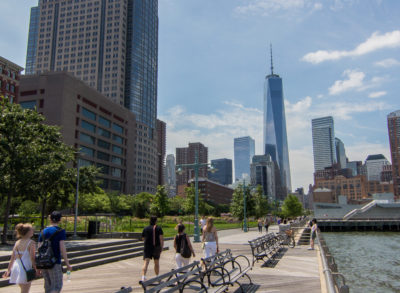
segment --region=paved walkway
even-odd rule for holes
[[[270,293],[275,292],[292,293],[301,292],[314,293],[321,292],[320,274],[319,269],[317,251],[308,251],[306,246],[301,246],[291,249],[290,247],[274,268],[268,267],[261,267],[261,263],[256,263],[249,274],[255,284],[259,285],[256,293]],[[65,293],[112,293],[118,290],[122,286],[132,286],[134,292],[144,292],[138,284],[141,275],[142,257],[131,259],[82,270],[72,272],[70,282],[65,281],[63,291]],[[254,230],[244,233],[237,229],[231,230],[220,231],[219,235],[221,250],[229,248],[233,251],[234,255],[243,254],[251,258],[251,251],[246,241],[257,238],[260,234]],[[161,268],[161,273],[166,272],[175,267],[174,251],[172,241],[167,241],[165,245],[170,247],[170,250],[163,252],[160,260]],[[31,293],[36,293],[43,292],[43,279],[33,281]],[[19,292],[19,288],[15,286],[11,287],[0,288],[0,293],[6,293]],[[199,243],[193,244],[196,254],[195,259],[199,260],[203,256]],[[151,266],[147,276],[151,278],[154,274]],[[277,232],[277,226],[271,226],[270,231]],[[230,292],[235,291],[231,288]]]

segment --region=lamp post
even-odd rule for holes
[[[249,231],[247,229],[247,223],[246,206],[246,184],[244,179],[243,184],[243,192],[244,204],[243,202],[244,207],[242,208],[244,208],[243,213],[244,211],[244,222],[243,220],[244,228],[244,232],[245,232]]]
[[[184,164],[176,165],[177,169],[178,167],[178,172],[181,172],[183,167],[188,168],[193,168],[195,172],[195,209],[194,230],[194,242],[201,242],[200,237],[200,233],[198,215],[199,201],[198,182],[198,178],[199,168],[204,166],[208,166],[211,164],[207,163],[199,163],[198,152],[198,150],[195,150],[195,162],[192,164]]]
[[[76,188],[75,205],[74,224],[74,229],[73,238],[78,238],[77,235],[77,222],[78,210],[79,192],[79,178],[80,160],[80,156],[79,158],[80,153],[78,151],[77,169],[77,173]]]

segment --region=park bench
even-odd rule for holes
[[[225,251],[218,253],[213,256],[206,258],[202,258],[202,263],[204,275],[203,280],[207,278],[207,282],[209,286],[219,286],[225,284],[232,286],[236,283],[238,284],[242,292],[246,292],[240,280],[242,278],[247,278],[249,282],[249,286],[253,284],[251,278],[247,273],[252,267],[248,258],[243,255],[233,256],[230,249],[225,250]]]
[[[222,283],[215,286],[207,286],[203,281],[204,274],[200,265],[199,260],[181,268],[172,270],[169,272],[145,281],[141,281],[139,282],[142,286],[145,293],[153,293],[164,292],[162,293],[183,292],[189,290],[193,292],[210,293],[215,293],[224,292],[228,288],[227,284]]]
[[[276,257],[280,250],[282,245],[282,241],[279,235],[274,236],[273,232],[268,234],[249,241],[250,246],[252,253],[253,260],[252,265],[262,259],[265,263],[264,259],[267,258],[267,261]]]

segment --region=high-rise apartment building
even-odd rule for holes
[[[255,153],[255,143],[254,139],[249,136],[244,137],[234,138],[234,155],[235,177],[235,182],[243,178],[243,176],[250,176],[250,164],[253,157]]]
[[[166,144],[166,123],[158,119],[157,120],[157,127],[156,125],[157,133],[157,151],[158,161],[157,159],[158,165],[158,180],[157,184],[160,185],[164,185],[165,183],[165,166]]]
[[[208,174],[208,178],[213,181],[214,181],[223,185],[227,185],[232,184],[232,160],[230,159],[222,158],[224,159],[219,159],[211,160],[211,165],[213,166],[214,170],[209,171]]]
[[[335,148],[337,160],[337,162],[342,169],[347,168],[347,161],[344,144],[339,138],[335,137]]]
[[[208,148],[198,141],[197,143],[189,143],[188,147],[176,148],[176,165],[193,164],[195,163],[196,155],[199,163],[208,163]],[[195,177],[195,172],[194,168],[188,167],[182,167],[180,172],[178,172],[176,178],[177,186],[187,184],[189,180]],[[207,166],[200,166],[198,176],[207,178]]]
[[[346,164],[346,168],[351,169],[352,173],[352,176],[360,175],[363,174],[362,169],[363,169],[362,165],[362,161],[348,161]]]
[[[269,155],[273,161],[278,165],[280,171],[281,183],[286,187],[287,191],[291,191],[291,180],[287,136],[285,112],[282,78],[273,72],[272,53],[272,48],[271,50],[271,74],[267,75],[265,79],[264,92],[264,108],[263,131],[263,142],[264,154]]]
[[[172,154],[168,154],[166,158],[166,165],[165,178],[165,182],[167,186],[168,192],[168,197],[172,197],[176,195],[176,179],[175,160],[175,156]]]
[[[23,68],[8,60],[0,56],[0,95],[8,99],[12,102],[17,102],[21,72]]]
[[[138,133],[137,142],[134,149],[136,161],[135,166],[135,194],[143,191],[154,192],[159,179],[157,141],[157,83],[158,61],[158,0],[39,0],[39,5],[31,10],[31,26],[29,32],[27,59],[28,73],[42,73],[48,71],[67,71],[97,90],[116,103],[127,108],[136,115]]]
[[[261,185],[263,189],[263,193],[267,198],[272,200],[276,200],[275,175],[275,163],[271,159],[270,155],[256,155],[252,157],[251,172],[251,185],[254,186]]]
[[[381,173],[383,170],[383,166],[386,165],[390,165],[390,162],[381,154],[377,154],[373,155],[369,155],[366,160],[365,163],[366,170],[367,174],[367,180],[370,181],[378,181],[378,183],[381,179]]]
[[[312,119],[312,133],[313,145],[314,167],[315,171],[323,170],[327,167],[330,167],[337,162],[335,144],[334,123],[332,115],[331,116]]]
[[[400,197],[400,110],[388,114],[387,118],[388,124],[388,131],[389,137],[390,147],[392,162],[392,177],[394,190],[394,194],[397,199]]]

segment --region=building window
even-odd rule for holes
[[[110,143],[107,142],[100,139],[98,139],[98,146],[105,149],[109,149],[110,147]]]
[[[35,109],[37,103],[36,100],[32,100],[34,101],[28,101],[20,102],[21,107],[24,109],[28,109],[32,110]]]
[[[99,169],[100,169],[100,173],[107,175],[109,174],[109,166],[99,163],[96,164]]]
[[[121,144],[123,144],[123,138],[117,135],[113,134],[113,140]]]
[[[82,120],[81,123],[82,128],[84,128],[84,129],[94,133],[96,132],[96,126],[84,120]]]
[[[123,134],[123,127],[122,127],[119,125],[115,123],[113,123],[112,128],[114,130],[119,133]]]
[[[106,153],[99,151],[97,153],[97,158],[105,161],[109,161],[110,155]]]
[[[114,153],[122,155],[122,148],[114,145],[112,146],[112,150]]]
[[[83,159],[79,159],[79,166],[81,167],[86,166],[90,166],[94,164],[94,162],[87,160]]]
[[[118,157],[114,156],[112,156],[112,161],[111,159],[112,163],[119,165],[122,165],[122,159]]]
[[[91,136],[84,133],[80,133],[80,140],[83,142],[85,142],[89,144],[95,144],[95,138]]]
[[[94,149],[83,146],[80,146],[80,152],[85,155],[92,157],[94,157],[94,151],[95,153]]]
[[[121,189],[121,183],[120,181],[110,180],[110,189],[120,191]]]
[[[118,168],[111,168],[111,174],[114,178],[115,177],[121,178],[122,174],[122,170]]]
[[[99,116],[99,118],[98,122],[102,125],[107,127],[110,128],[111,124],[110,120],[107,119],[101,116]]]
[[[98,134],[104,137],[109,138],[111,137],[111,133],[108,131],[102,128],[98,127]],[[100,118],[99,119],[100,121]]]
[[[96,114],[93,112],[83,107],[82,108],[82,112],[83,116],[84,116],[90,119],[95,121],[96,119]]]

